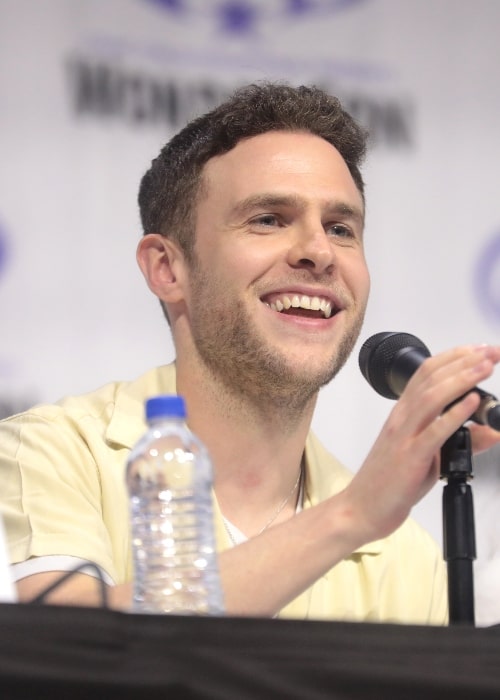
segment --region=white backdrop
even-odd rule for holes
[[[347,107],[371,129],[375,142],[366,166],[368,213],[366,240],[372,275],[372,294],[361,342],[374,332],[392,330],[415,333],[435,352],[456,344],[499,341],[500,321],[500,214],[497,167],[500,154],[500,107],[498,43],[500,4],[495,0],[191,0],[0,0],[0,361],[0,412],[5,415],[33,404],[92,389],[112,379],[127,379],[174,357],[171,341],[159,307],[143,282],[134,259],[140,230],[136,199],[139,179],[166,140],[192,116],[210,107],[237,84],[265,78],[320,84],[343,98]],[[357,469],[392,405],[372,392],[358,371],[356,354],[334,383],[321,393],[314,428],[326,445],[352,469]],[[441,489],[439,485],[415,510],[415,516],[437,539],[441,538]],[[481,471],[493,470],[499,460],[493,453],[481,462]],[[500,394],[499,371],[486,388]]]

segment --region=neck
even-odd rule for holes
[[[177,361],[177,390],[186,400],[189,425],[206,445],[214,462],[215,490],[221,512],[247,535],[256,535],[292,490],[299,473],[306,439],[313,413],[316,397],[305,404],[302,411],[287,411],[267,399],[262,406],[245,394],[232,392],[199,366],[193,369]],[[296,496],[291,497],[274,522],[280,522],[295,512]]]

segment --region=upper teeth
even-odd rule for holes
[[[315,310],[321,310],[326,318],[330,318],[332,311],[332,305],[330,301],[315,296],[311,297],[306,295],[296,295],[290,296],[284,295],[281,297],[276,299],[268,305],[275,311],[282,311],[291,308],[299,308]]]

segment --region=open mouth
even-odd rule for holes
[[[332,301],[323,297],[294,294],[291,295],[284,294],[280,295],[273,295],[263,301],[273,310],[284,314],[327,319],[336,313],[339,309],[332,304]]]

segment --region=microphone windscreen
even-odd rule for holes
[[[391,374],[394,368],[396,360],[403,350],[421,350],[424,356],[430,356],[430,352],[424,343],[414,335],[400,332],[381,332],[370,337],[363,345],[359,354],[359,366],[362,374],[375,391],[386,398],[393,399],[399,398],[400,394],[394,391],[392,387]]]

